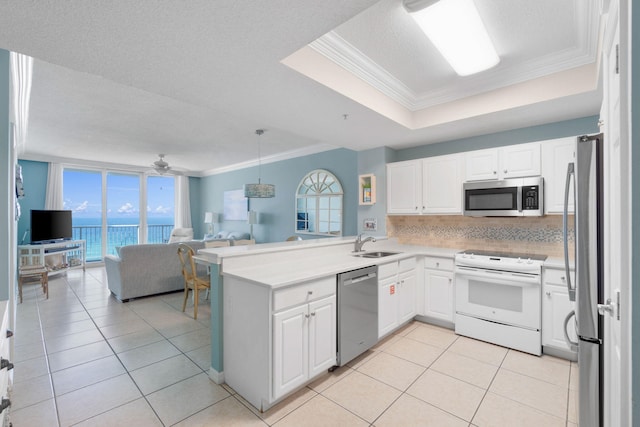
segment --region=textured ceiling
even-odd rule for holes
[[[273,159],[338,147],[360,150],[382,146],[405,147],[596,114],[599,109],[599,93],[594,89],[517,107],[488,110],[411,129],[352,96],[346,96],[285,66],[281,61],[331,31],[354,47],[375,69],[384,70],[423,103],[464,98],[593,61],[597,42],[585,24],[599,23],[594,0],[475,0],[503,59],[497,68],[467,79],[457,78],[404,12],[399,0],[343,0],[253,1],[246,0],[138,1],[42,1],[34,2],[0,1],[0,47],[35,57],[28,142],[20,149],[20,158],[59,160],[78,163],[90,161],[146,167],[156,159],[158,153],[167,153],[166,160],[176,168],[197,174],[254,163],[257,151],[256,128],[268,129],[262,140],[262,155]]]

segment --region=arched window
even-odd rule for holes
[[[326,170],[318,169],[309,173],[301,180],[296,193],[296,219],[295,232],[305,234],[341,236],[342,230],[343,190],[341,184],[335,176]]]

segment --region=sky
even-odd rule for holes
[[[74,218],[100,218],[102,214],[102,172],[65,170],[63,178],[63,191],[64,209],[72,209]],[[129,175],[113,173],[107,173],[107,217],[111,219],[129,218],[138,222],[140,211],[140,175]],[[148,218],[156,217],[160,218],[174,218],[174,177],[146,176],[141,179],[147,179],[147,204],[146,209]]]

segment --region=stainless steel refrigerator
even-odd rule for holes
[[[598,311],[603,299],[603,235],[604,229],[603,210],[603,134],[591,136],[578,137],[575,162],[569,163],[565,188],[565,205],[563,219],[565,267],[570,301],[576,301],[575,312],[570,313],[565,320],[565,338],[570,345],[578,350],[579,380],[579,426],[584,427],[602,425],[603,408],[603,338],[604,326],[603,317]],[[570,226],[568,211],[572,177],[575,212],[573,217],[575,238],[574,243],[575,283],[571,283],[568,234]],[[573,317],[575,319],[578,342],[570,342],[566,327]]]

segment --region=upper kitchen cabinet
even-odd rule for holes
[[[531,176],[536,176],[541,174],[541,150],[539,141],[532,143],[514,145],[491,149],[473,151],[465,153],[466,173],[466,180],[471,181],[501,179]]]
[[[461,154],[454,154],[452,155],[440,156],[423,159],[423,168],[422,172],[423,178],[423,213],[434,214],[460,214],[462,211],[462,185],[463,181],[462,164],[463,163]]]
[[[387,214],[462,214],[462,205],[463,157],[459,154],[439,156],[403,162],[387,164]]]
[[[421,160],[407,161],[387,164],[387,212],[390,214],[416,214],[421,213],[422,207],[422,165]]]
[[[546,214],[559,214],[563,212],[564,208],[564,195],[566,182],[567,168],[569,163],[575,161],[576,145],[577,137],[567,137],[542,142],[542,174],[544,178],[545,194],[544,206]],[[569,212],[573,212],[573,197],[569,197]],[[573,180],[571,180],[570,194],[573,194]]]

